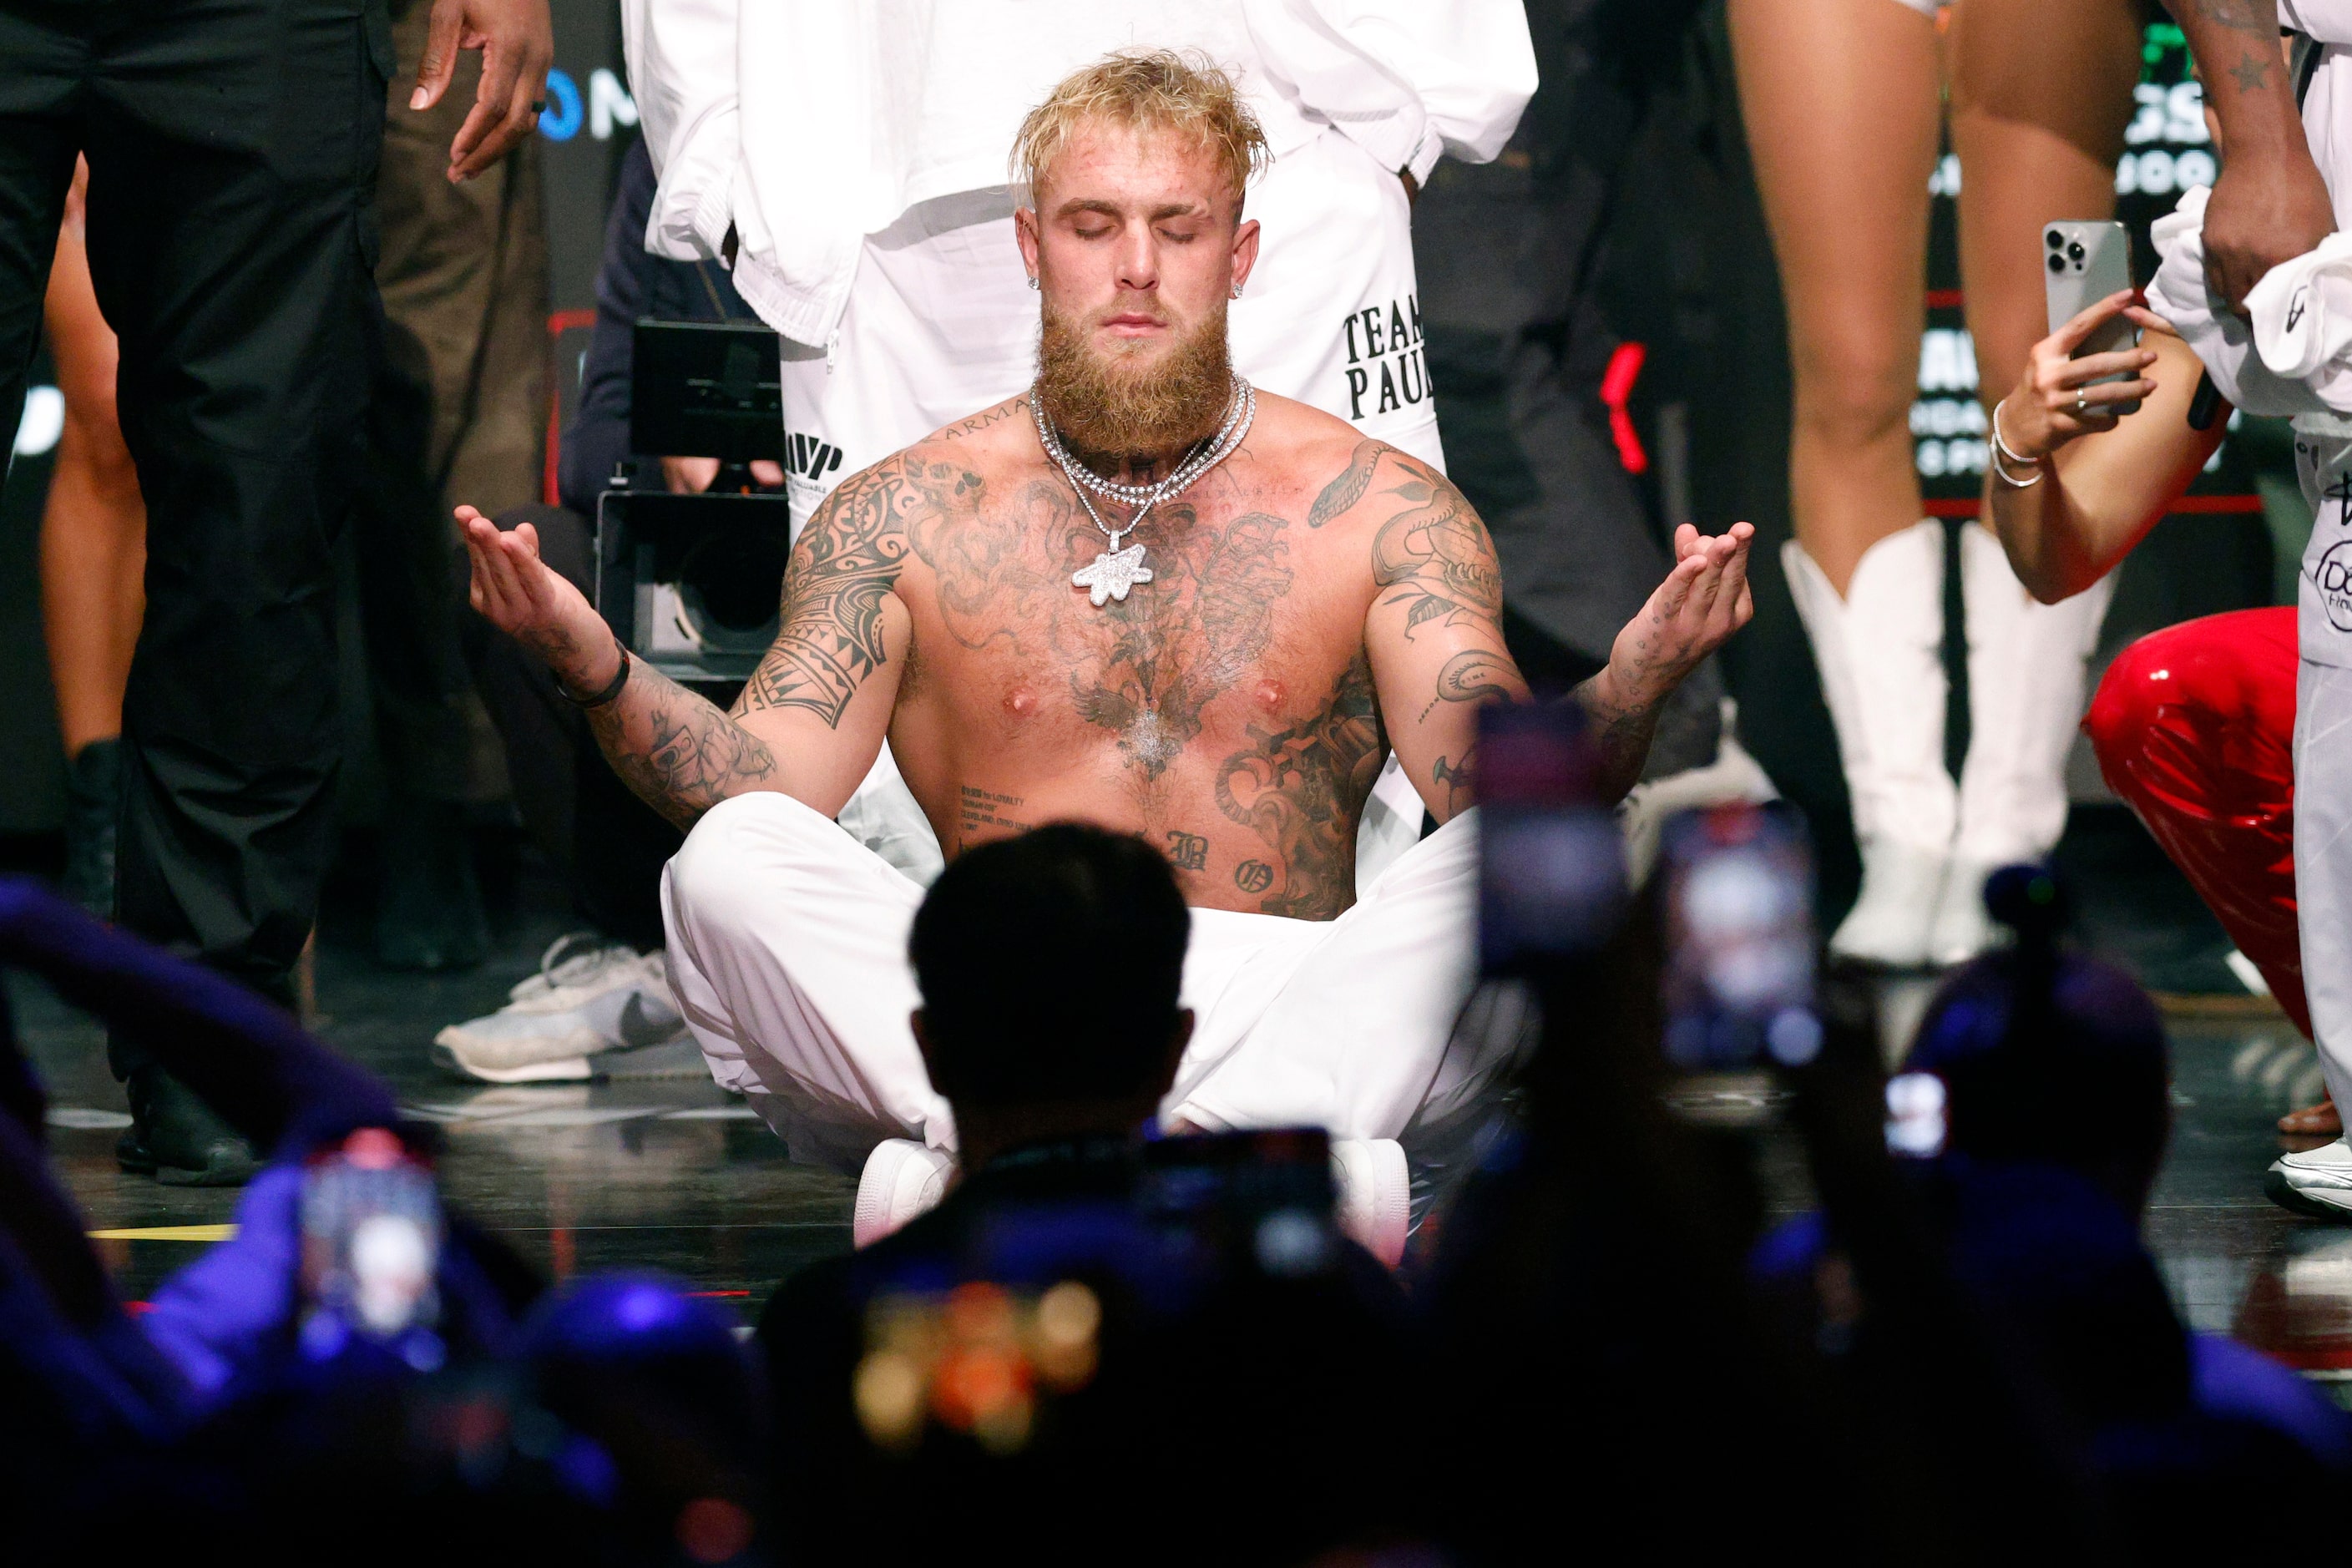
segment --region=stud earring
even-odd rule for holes
[[[1242,297],[1243,291],[1242,286],[1237,283],[1231,289],[1231,298],[1236,300]]]
[[[1038,278],[1034,274],[1027,276],[1027,286],[1033,291],[1037,291],[1040,286]]]

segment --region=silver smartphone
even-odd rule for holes
[[[2129,233],[2120,222],[2053,221],[2043,225],[2044,258],[2048,328],[2053,332],[2086,308],[2133,285]],[[2071,354],[2074,358],[2132,348],[2140,342],[2140,329],[2120,314],[2092,332]],[[2118,416],[2137,412],[2141,405],[2137,400],[2107,406]],[[2120,373],[2095,379],[2089,385],[2130,379]]]

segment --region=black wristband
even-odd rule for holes
[[[615,634],[615,647],[620,657],[619,668],[605,687],[594,694],[584,697],[576,694],[559,679],[556,683],[558,689],[567,700],[583,709],[592,709],[606,705],[617,698],[627,681],[630,669],[630,654]]]

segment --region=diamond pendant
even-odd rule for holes
[[[1154,574],[1142,564],[1147,547],[1139,543],[1123,550],[1100,552],[1091,565],[1072,574],[1073,585],[1088,588],[1091,604],[1099,608],[1108,598],[1124,602],[1133,585],[1152,581]]]

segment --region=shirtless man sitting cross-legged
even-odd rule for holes
[[[1025,124],[1018,152],[1034,204],[1018,216],[1021,247],[1044,303],[1038,379],[1032,392],[972,416],[845,481],[810,521],[790,558],[779,637],[730,712],[722,712],[625,655],[592,606],[538,559],[529,526],[506,533],[463,508],[477,607],[542,656],[591,715],[604,752],[636,792],[692,831],[665,884],[672,986],[718,1078],[750,1095],[799,1158],[854,1169],[886,1138],[953,1149],[953,1130],[917,1054],[905,939],[921,889],[833,825],[885,742],[948,853],[1059,818],[1137,832],[1169,855],[1194,914],[1184,996],[1197,1021],[1166,1111],[1171,1123],[1207,1128],[1319,1122],[1339,1138],[1396,1140],[1433,1116],[1464,1119],[1499,1064],[1444,1061],[1448,1032],[1472,977],[1474,854],[1466,819],[1477,707],[1527,692],[1499,632],[1500,579],[1486,527],[1441,473],[1306,405],[1250,391],[1228,370],[1224,312],[1261,251],[1241,198],[1263,142],[1223,75],[1170,54],[1116,56],[1069,79]],[[1592,715],[1618,794],[1638,777],[1659,703],[1749,616],[1744,523],[1724,537],[1677,539],[1678,565],[1578,697]],[[1360,891],[1352,879],[1358,816],[1391,746],[1441,827]],[[1092,952],[1039,952],[1034,978],[1108,1014],[1120,1007],[1120,932],[1106,930]],[[1145,509],[1102,490],[1193,476]]]

